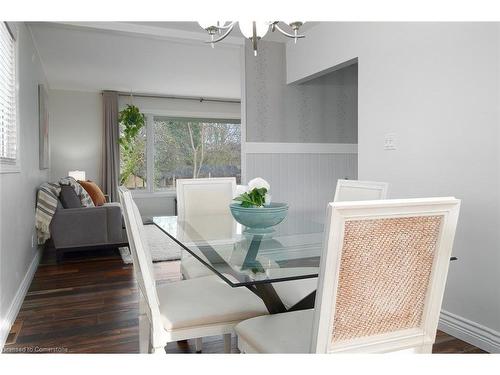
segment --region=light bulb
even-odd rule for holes
[[[253,36],[253,22],[238,22],[239,28],[243,35],[247,38],[252,38]],[[265,36],[269,29],[270,22],[256,21],[256,32],[257,38],[261,38]]]

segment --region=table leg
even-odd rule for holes
[[[287,311],[295,311],[309,309],[314,308],[315,303],[316,291],[314,291],[308,295],[298,302]]]
[[[274,314],[286,312],[287,310],[279,296],[276,292],[272,284],[258,284],[247,287],[264,301],[264,303],[270,314]]]

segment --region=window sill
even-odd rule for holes
[[[176,192],[175,190],[163,191],[152,192],[148,191],[143,191],[131,190],[131,193],[134,198],[176,198]]]
[[[15,164],[3,163],[0,162],[0,174],[16,173],[20,173],[21,171],[21,169],[19,163]]]

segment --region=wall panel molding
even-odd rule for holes
[[[248,154],[358,154],[358,144],[328,143],[283,143],[261,142],[245,142],[245,153]]]

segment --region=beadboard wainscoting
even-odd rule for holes
[[[323,223],[327,203],[333,200],[337,180],[345,178],[350,179],[357,179],[357,145],[351,144],[314,144],[302,143],[294,144],[292,148],[288,143],[246,143],[246,182],[255,177],[262,177],[270,183],[272,200],[278,202],[285,202],[289,204],[289,214],[287,219],[279,229],[284,234],[289,231],[297,233],[301,229],[306,233],[314,230],[315,225]],[[301,212],[308,212],[312,215],[300,215]],[[315,221],[311,222],[311,216]]]

